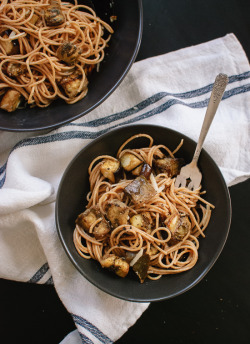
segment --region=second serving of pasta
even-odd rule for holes
[[[92,8],[82,5],[75,0],[71,2],[56,0],[2,0],[0,6],[0,97],[0,107],[9,112],[15,111],[23,103],[33,106],[46,107],[55,99],[60,98],[70,105],[86,96],[88,89],[88,77],[90,73],[104,59],[104,51],[110,39],[113,30],[109,24],[100,19]]]

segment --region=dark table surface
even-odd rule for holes
[[[202,281],[192,289],[184,294],[172,299],[162,302],[152,303],[133,327],[117,341],[117,344],[134,343],[169,343],[173,344],[182,343],[204,344],[231,343],[250,344],[250,287],[249,250],[250,234],[249,226],[250,220],[250,180],[229,188],[232,202],[232,222],[229,237],[222,253],[214,266]],[[143,0],[144,16],[144,31],[140,50],[138,54],[137,61],[153,56],[211,40],[232,32],[237,36],[250,59],[250,0]],[[58,343],[71,331],[75,329],[73,321],[59,299],[54,287],[49,285],[35,285],[4,280],[0,280],[0,343],[6,343],[10,344],[20,342],[28,344],[51,343]]]

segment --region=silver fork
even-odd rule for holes
[[[198,141],[192,161],[187,165],[181,168],[180,173],[177,177],[175,183],[175,187],[187,187],[191,190],[195,190],[200,186],[202,175],[197,165],[197,164],[203,144],[220,102],[224,93],[226,87],[228,83],[228,79],[227,75],[223,74],[219,74],[216,78],[213,87],[209,102],[203,123]]]

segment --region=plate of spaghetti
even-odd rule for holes
[[[141,0],[116,1],[110,0],[70,0],[66,1],[58,0],[2,0],[0,7],[0,130],[21,131],[38,130],[56,127],[80,117],[92,110],[110,95],[119,84],[127,73],[135,59],[140,45],[142,30],[142,7]]]
[[[59,237],[69,257],[77,269],[93,284],[109,294],[129,301],[147,302],[167,299],[187,291],[201,280],[213,265],[219,256],[227,239],[231,218],[231,205],[227,187],[218,167],[211,157],[203,149],[199,163],[202,174],[202,185],[196,190],[175,187],[175,179],[183,165],[191,160],[195,147],[195,142],[181,133],[162,127],[151,125],[125,126],[107,133],[92,142],[73,159],[63,175],[58,192],[56,206],[56,220]]]

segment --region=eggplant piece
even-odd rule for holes
[[[102,239],[106,237],[110,231],[110,227],[107,221],[104,218],[94,227],[93,232],[94,237],[98,240]]]
[[[184,216],[180,217],[180,222],[177,230],[175,234],[175,238],[178,240],[181,240],[187,235],[191,228],[191,224],[187,216]]]
[[[140,165],[134,169],[133,169],[131,173],[133,174],[131,175],[137,176],[141,175],[141,171],[142,171],[143,164]]]
[[[152,171],[152,170],[151,166],[146,163],[143,163],[133,170],[132,171],[131,173],[136,176],[142,175],[147,179],[149,179],[150,175]]]
[[[37,22],[39,18],[39,16],[38,15],[34,13],[29,22],[31,24],[35,25]]]
[[[114,174],[118,172],[120,168],[120,163],[119,161],[115,161],[110,159],[104,159],[104,160],[100,168],[101,172],[104,177],[109,179],[112,183],[115,183],[115,176]]]
[[[142,167],[141,174],[142,175],[147,179],[149,179],[150,175],[152,171],[152,167],[149,165],[145,163],[144,163]]]
[[[66,94],[69,98],[74,98],[78,93],[83,91],[86,87],[87,89],[88,82],[86,77],[85,80],[85,81],[81,89],[79,90],[80,85],[81,83],[82,75],[80,72],[76,71],[70,75],[61,79],[60,84],[63,88]]]
[[[9,112],[12,112],[16,110],[19,105],[21,101],[21,93],[14,89],[9,89],[4,95],[2,99],[0,104],[0,108]]]
[[[115,273],[120,277],[124,278],[125,277],[126,277],[129,271],[129,265],[123,257],[119,257],[115,260],[114,269]]]
[[[76,224],[77,224],[81,227],[88,232],[92,224],[98,219],[102,217],[102,215],[98,207],[94,206],[84,211],[83,213],[79,214],[76,220]]]
[[[134,154],[126,152],[127,153],[124,153],[120,159],[121,163],[122,166],[125,171],[131,171],[136,168],[143,163],[143,161],[137,158]]]
[[[125,225],[128,223],[129,213],[129,209],[126,205],[126,204],[118,200],[113,200],[108,203],[106,209],[106,216],[111,223],[112,227],[115,228],[121,225]]]
[[[149,212],[143,212],[139,214],[137,214],[131,217],[130,221],[131,225],[140,229],[145,229],[150,230],[151,228],[152,220],[151,216]]]
[[[19,50],[19,46],[18,45],[17,40],[10,40],[8,41],[0,41],[0,43],[4,49],[7,55],[13,55],[18,54]],[[9,36],[9,34],[5,33],[3,36],[3,38],[8,38]]]
[[[174,214],[170,216],[166,223],[166,225],[170,230],[173,234],[176,229],[177,228],[178,228],[180,216],[178,214]]]
[[[29,19],[29,23],[35,25],[37,22],[39,18],[40,17],[36,14],[34,12],[30,20]],[[25,17],[28,18],[30,16],[31,10],[27,10],[26,15]]]
[[[150,261],[150,258],[148,254],[145,254],[141,256],[133,266],[133,270],[137,275],[139,278],[141,283],[143,283],[145,280],[148,274],[148,270]]]
[[[74,65],[80,56],[82,52],[82,49],[73,44],[69,42],[65,42],[61,44],[57,50],[57,57],[61,60],[65,62],[69,65]]]
[[[144,223],[143,218],[141,214],[137,214],[133,216],[130,219],[130,221],[131,225],[135,227],[140,229],[144,228]]]
[[[171,233],[171,238],[169,242],[170,246],[171,245],[177,244],[179,241],[183,240],[186,235],[187,235],[191,228],[191,224],[187,216],[181,216],[180,218],[179,214],[175,214],[170,217],[171,218],[167,221],[166,226],[170,229]]]
[[[25,72],[26,68],[23,64],[10,62],[7,64],[7,68],[6,70],[7,74],[11,77],[18,77],[18,76],[23,74]]]
[[[156,169],[157,174],[164,173],[165,173],[171,178],[179,174],[181,168],[184,164],[184,159],[180,158],[172,158],[164,157],[166,158],[159,159],[155,159],[154,161],[154,165]]]
[[[97,220],[101,218],[103,219],[94,227],[93,232],[94,237],[98,240],[104,238],[110,231],[110,227],[108,223],[102,215],[99,209],[99,207],[95,206],[93,206],[82,213],[78,215],[77,219],[76,220],[76,224],[77,224],[87,232],[89,232],[89,230],[92,224]]]
[[[100,260],[100,264],[101,264],[103,268],[106,268],[114,272],[120,277],[125,278],[129,271],[129,265],[123,257],[119,257],[113,254],[110,254],[105,256]]]
[[[61,9],[60,2],[57,0],[50,0],[50,4],[49,5],[46,9],[44,13],[44,18],[47,25],[48,26],[57,26],[63,24],[65,21],[65,19]]]
[[[134,203],[142,203],[150,201],[156,194],[156,190],[153,187],[147,180],[144,176],[139,176],[133,181],[124,188],[124,191],[128,194],[129,194]]]

